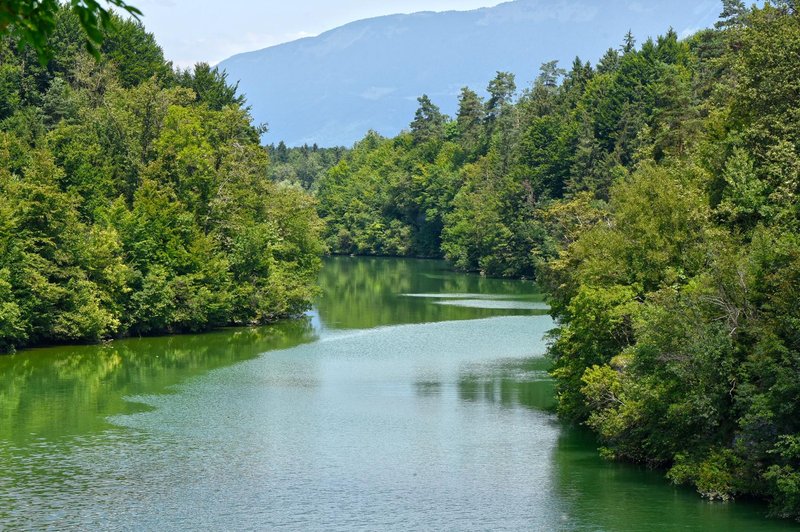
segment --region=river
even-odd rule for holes
[[[765,506],[749,503],[708,503],[689,490],[669,485],[661,473],[602,461],[589,434],[561,426],[553,413],[553,386],[547,372],[545,333],[554,325],[534,284],[453,273],[438,261],[338,257],[327,260],[320,277],[322,294],[308,318],[259,328],[221,330],[209,334],[123,340],[103,345],[33,349],[0,359],[0,529],[151,530],[410,530],[541,530],[642,531],[665,530],[741,531],[789,529],[792,524],[764,519]]]

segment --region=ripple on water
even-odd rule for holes
[[[264,354],[260,357],[211,372],[175,388],[172,394],[130,397],[153,409],[110,419],[118,427],[91,441],[74,440],[60,449],[43,450],[34,462],[58,463],[75,477],[34,494],[30,485],[17,487],[25,512],[40,504],[36,513],[15,512],[6,523],[27,524],[35,528],[65,524],[80,528],[176,530],[190,528],[437,529],[511,529],[545,527],[559,518],[561,504],[554,491],[547,488],[558,429],[550,415],[513,403],[463,400],[461,387],[464,368],[476,368],[501,356],[512,359],[542,356],[543,345],[537,340],[551,325],[549,318],[509,317],[470,321],[386,327]]]

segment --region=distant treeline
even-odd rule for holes
[[[57,12],[55,29],[47,45],[53,56],[42,65],[35,51],[7,36],[0,40],[0,352],[43,343],[83,342],[128,335],[203,330],[217,325],[261,323],[303,312],[313,294],[322,246],[313,200],[295,188],[275,185],[267,179],[268,153],[259,143],[261,129],[253,126],[243,100],[220,72],[201,63],[189,71],[173,70],[152,37],[137,22],[114,18],[115,30],[103,43],[97,60],[86,52],[84,34],[77,16],[64,7]]]
[[[268,174],[271,180],[282,183],[298,185],[307,190],[313,191],[322,174],[338,163],[348,151],[345,147],[320,148],[315,143],[311,146],[305,145],[298,147],[288,147],[281,140],[277,145],[273,144],[268,145],[267,149],[270,159],[270,164],[268,168]]]
[[[371,132],[314,183],[329,248],[342,253],[444,256],[458,268],[498,276],[534,276],[549,289],[559,327],[553,334],[551,350],[562,417],[588,425],[598,433],[608,456],[666,468],[672,481],[691,484],[710,499],[749,495],[770,499],[775,515],[800,519],[800,146],[800,16],[795,2],[775,1],[749,9],[739,0],[725,0],[718,25],[681,40],[673,30],[638,45],[629,33],[619,48],[610,48],[594,66],[577,58],[566,71],[553,62],[544,64],[535,83],[518,94],[513,75],[501,71],[489,84],[487,100],[466,87],[461,91],[457,116],[447,118],[427,96],[422,96],[410,130],[390,139]]]

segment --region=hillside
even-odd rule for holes
[[[712,24],[721,8],[716,0],[639,3],[628,0],[593,1],[589,0],[518,0],[493,7],[469,11],[429,12],[387,16],[353,22],[319,35],[232,57],[219,64],[246,95],[256,121],[269,123],[270,131],[263,139],[267,142],[285,141],[289,146],[315,142],[322,146],[350,145],[371,128],[384,135],[394,135],[409,124],[417,105],[416,97],[426,92],[447,114],[454,114],[458,90],[465,85],[482,90],[498,69],[516,73],[518,87],[528,86],[542,63],[556,58],[567,68],[575,56],[595,60],[613,43],[620,43],[630,28],[640,42],[672,25],[679,35]]]

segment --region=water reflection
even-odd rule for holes
[[[36,439],[49,439],[72,434],[86,434],[109,428],[106,416],[140,410],[142,406],[129,400],[134,395],[167,393],[171,386],[214,369],[252,358],[268,350],[285,348],[314,340],[316,334],[307,318],[259,328],[229,329],[206,334],[121,340],[105,345],[60,347],[35,349],[9,356],[0,357],[0,440],[19,442]]]
[[[706,501],[691,489],[670,485],[661,472],[626,464],[615,463],[601,459],[596,450],[597,445],[593,435],[583,428],[561,427],[554,453],[551,486],[564,503],[564,524],[566,530],[604,530],[626,532],[658,530],[679,530],[711,532],[762,532],[798,530],[797,523],[767,519],[765,505],[744,500],[726,503]]]
[[[521,406],[541,411],[553,411],[555,407],[554,387],[552,379],[548,376],[549,361],[541,356],[520,360],[507,360],[494,363],[463,368],[458,381],[459,399],[466,401],[484,401],[508,407]]]
[[[590,434],[560,426],[552,412],[555,402],[543,337],[552,324],[534,284],[454,274],[435,261],[343,258],[330,259],[321,275],[324,296],[308,319],[264,328],[222,331],[204,335],[128,340],[103,346],[39,349],[0,360],[0,529],[272,529],[280,526],[301,529],[754,530],[779,530],[787,524],[762,520],[763,506],[707,504],[690,492],[670,487],[661,474],[601,461]]]
[[[318,302],[320,318],[325,327],[340,329],[365,329],[385,325],[485,318],[498,316],[548,314],[542,296],[535,284],[528,282],[488,278],[477,275],[462,274],[451,271],[443,261],[406,259],[332,257],[327,259],[320,278],[323,293]],[[446,301],[460,301],[448,305]]]
[[[693,490],[669,484],[661,471],[603,460],[597,451],[598,444],[593,434],[581,427],[559,425],[558,437],[550,455],[553,465],[547,486],[558,496],[560,513],[556,529],[582,531],[626,531],[677,530],[735,532],[794,530],[799,528],[796,523],[765,519],[765,505],[749,501],[730,503],[709,502],[700,498]],[[508,360],[463,367],[459,377],[458,394],[461,401],[495,405],[505,409],[522,408],[538,412],[555,410],[554,384],[547,372],[549,361],[538,357],[520,360]],[[557,423],[554,414],[550,421]]]
[[[443,386],[441,382],[435,381],[418,381],[414,383],[415,390],[418,396],[423,397],[432,397],[441,395]]]

